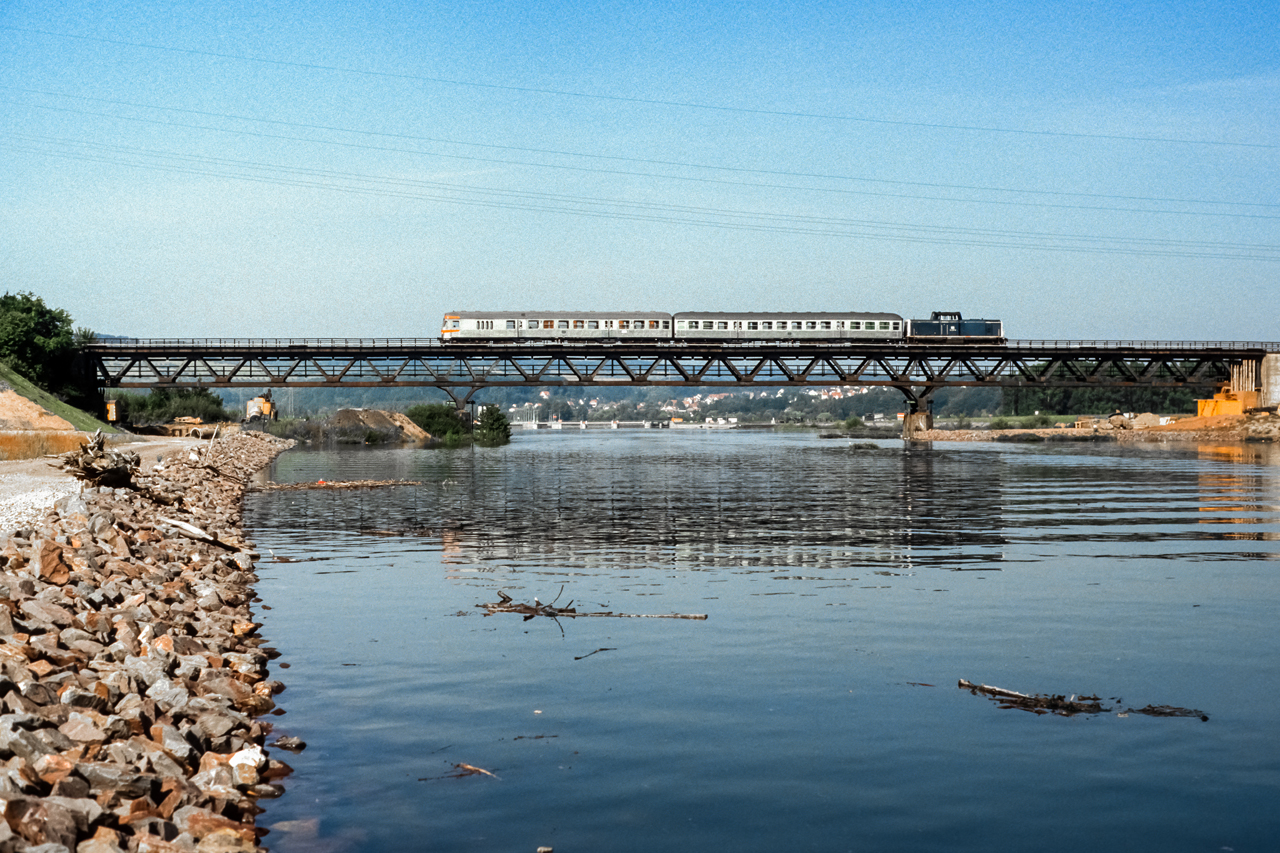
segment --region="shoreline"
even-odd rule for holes
[[[0,852],[47,844],[82,853],[138,851],[256,851],[263,832],[256,827],[257,799],[278,796],[289,766],[265,752],[273,696],[284,687],[266,676],[273,650],[263,648],[251,613],[257,554],[241,528],[242,499],[249,477],[294,443],[259,433],[235,433],[214,441],[170,440],[113,446],[116,451],[139,454],[141,464],[130,488],[81,487],[81,482],[38,459],[0,465],[0,529],[6,529],[0,557],[0,823]],[[54,494],[53,506],[32,504]]]

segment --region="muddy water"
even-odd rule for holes
[[[1276,698],[1280,680],[1280,456],[1269,446],[1081,447],[883,443],[870,447],[795,435],[637,433],[522,435],[504,450],[286,452],[271,472],[276,481],[406,478],[422,485],[358,492],[267,492],[250,496],[246,520],[261,551],[300,562],[262,563],[258,617],[281,655],[272,676],[287,682],[277,729],[308,741],[283,798],[266,804],[267,844],[277,851],[524,850],[714,850],[1265,849],[1280,832],[1280,712]],[[1009,710],[955,687],[960,678],[1029,693],[1097,694],[1109,712],[1071,718]],[[517,601],[633,615],[706,614],[707,620],[483,616],[500,590]],[[1150,704],[1202,710],[1210,721],[1123,714]]]

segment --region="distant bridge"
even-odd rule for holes
[[[1005,344],[925,344],[898,342],[583,342],[442,343],[435,339],[116,339],[95,342],[84,350],[88,380],[100,388],[175,388],[434,387],[444,390],[461,408],[482,387],[654,386],[789,387],[876,386],[900,389],[913,413],[925,409],[932,394],[942,387],[1071,388],[1191,386],[1214,390],[1226,384],[1236,391],[1257,391],[1266,405],[1280,404],[1280,342],[1184,341],[1010,341]]]

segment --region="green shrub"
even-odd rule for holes
[[[1022,422],[1022,428],[1029,429],[1035,429],[1050,428],[1054,426],[1054,422],[1053,418],[1045,414],[1038,414],[1025,417]]]
[[[1005,430],[1013,428],[1013,424],[1008,418],[1002,417],[996,417],[991,420],[988,425],[988,428],[994,430]]]
[[[440,439],[454,432],[466,434],[469,430],[464,416],[453,404],[421,404],[410,407],[405,413],[414,423],[434,438]]]
[[[851,431],[854,430],[864,429],[866,426],[865,422],[860,418],[856,416],[850,416],[844,423],[844,428]]]

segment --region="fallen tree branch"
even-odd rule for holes
[[[314,482],[279,484],[274,483],[251,487],[251,491],[337,490],[348,489],[361,489],[400,486],[411,486],[422,485],[421,481],[393,480],[363,480],[334,482],[321,480]]]
[[[572,605],[572,600],[563,608],[554,607],[554,602],[543,605],[536,597],[533,604],[517,603],[502,591],[498,591],[499,602],[477,604],[476,606],[485,610],[485,616],[501,613],[514,613],[522,615],[525,622],[539,615],[555,619],[564,618],[588,618],[592,617],[637,618],[704,620],[708,618],[706,614],[639,614],[617,613],[611,611],[597,612],[578,612]]]
[[[1116,709],[1104,707],[1097,695],[1071,695],[1053,694],[1047,695],[1039,694],[1031,695],[959,679],[958,689],[966,689],[975,695],[982,694],[999,703],[1001,708],[1025,710],[1041,715],[1050,713],[1062,716],[1108,713]],[[1165,717],[1196,717],[1207,722],[1209,717],[1199,710],[1163,705],[1157,706],[1149,705],[1142,709],[1128,709],[1119,715],[1126,716],[1131,713]]]

